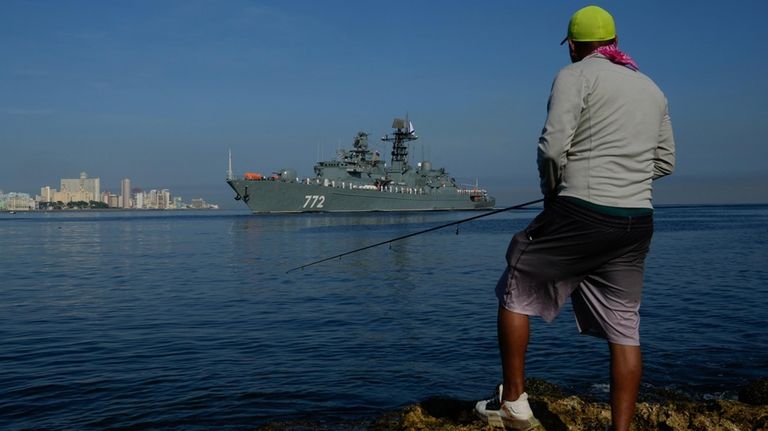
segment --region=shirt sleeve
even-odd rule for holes
[[[670,174],[673,172],[675,165],[675,145],[670,117],[668,113],[668,108],[665,107],[665,113],[662,122],[659,135],[659,143],[654,153],[653,176],[654,180]]]
[[[567,155],[575,132],[581,117],[586,93],[586,82],[577,72],[565,68],[559,72],[553,84],[547,108],[547,118],[538,143],[537,158],[541,190],[544,195],[548,196],[556,193],[562,177],[562,173],[567,161]]]

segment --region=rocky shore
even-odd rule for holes
[[[638,403],[633,430],[698,431],[768,431],[768,378],[757,381],[739,391],[739,401],[730,400],[693,401],[674,394],[654,394],[644,397],[655,401],[645,401]],[[385,414],[371,421],[333,425],[304,422],[292,422],[274,423],[258,428],[262,430],[339,430],[402,431],[488,431],[490,427],[477,418],[473,411],[474,401],[435,397]],[[610,422],[610,412],[608,404],[588,401],[576,396],[565,396],[557,386],[538,380],[531,380],[526,384],[532,409],[547,431],[603,431]]]
[[[657,402],[640,402],[637,407],[634,424],[635,431],[655,430],[678,431],[704,431],[727,430],[731,431],[768,430],[768,379],[762,379],[739,391],[740,401],[719,400],[705,401],[693,401],[674,394],[666,394],[666,400]],[[607,404],[586,401],[576,396],[564,396],[558,387],[539,380],[530,380],[527,384],[532,409],[547,431],[603,431],[610,422],[610,410]],[[389,430],[418,431],[434,430],[455,431],[484,431],[490,428],[473,415],[474,402],[434,398],[380,417],[369,429],[379,431]],[[661,399],[665,397],[655,394],[649,398]]]

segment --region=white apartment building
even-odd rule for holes
[[[101,195],[99,178],[88,178],[86,171],[81,173],[79,179],[61,179],[60,184],[60,191],[56,192],[54,189],[51,197],[51,201],[61,201],[65,203],[75,201],[89,201],[99,199]]]
[[[0,191],[0,210],[7,211],[25,211],[34,210],[36,206],[34,199],[29,194],[12,192],[5,194]]]

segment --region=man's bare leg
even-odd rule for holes
[[[501,357],[503,376],[503,389],[502,398],[506,401],[516,401],[524,391],[524,375],[526,351],[529,339],[529,319],[527,315],[516,313],[499,306],[497,324],[498,340]]]
[[[642,373],[642,354],[639,346],[632,346],[609,343],[611,362],[611,410],[613,427],[614,431],[628,431],[634,414]]]

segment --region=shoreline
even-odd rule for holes
[[[739,398],[748,402],[733,400],[692,400],[681,394],[673,392],[665,393],[641,394],[641,399],[652,400],[638,402],[632,428],[636,431],[666,430],[671,431],[768,430],[768,378],[762,378],[752,383],[740,391]],[[348,420],[337,423],[307,419],[299,419],[287,421],[273,421],[255,428],[261,431],[347,430],[392,431],[487,431],[492,428],[474,414],[475,400],[463,400],[436,396],[383,413],[371,419]],[[546,431],[604,431],[610,423],[610,409],[607,403],[589,400],[586,396],[567,395],[558,386],[539,379],[529,379],[526,384],[530,406]]]

